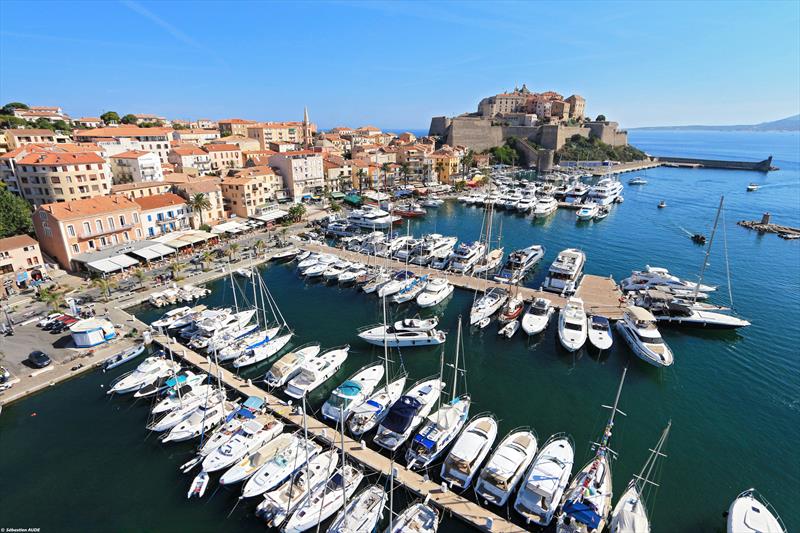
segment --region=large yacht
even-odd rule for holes
[[[590,188],[588,195],[591,200],[595,203],[602,206],[614,203],[621,193],[623,189],[623,186],[621,182],[614,178],[607,177],[600,180]]]
[[[494,278],[495,281],[513,284],[521,281],[532,268],[543,258],[545,251],[544,247],[540,245],[532,245],[523,249],[514,251],[508,257],[504,265],[498,274]]]
[[[394,222],[400,220],[400,217],[396,217],[385,211],[376,207],[365,206],[361,208],[354,210],[348,215],[347,220],[351,225],[371,229],[387,229],[391,228]]]
[[[671,366],[674,360],[672,352],[661,336],[656,324],[656,319],[650,312],[643,308],[635,306],[631,306],[626,309],[623,319],[617,322],[617,328],[635,355],[647,362],[659,367]]]
[[[578,283],[582,275],[586,259],[585,253],[577,249],[566,249],[559,253],[556,259],[552,264],[545,279],[542,289],[552,292],[561,293],[571,293],[575,291]]]
[[[576,204],[583,203],[587,197],[589,192],[589,187],[581,182],[576,182],[572,187],[567,190],[565,194],[564,201],[569,204]]]
[[[546,196],[538,199],[532,209],[533,216],[536,218],[542,218],[546,217],[554,212],[558,209],[558,202],[553,196]]]

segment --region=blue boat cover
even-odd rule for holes
[[[592,318],[592,322],[596,324],[600,325],[604,327],[608,327],[609,326],[609,322],[607,318],[601,316],[593,315]]]
[[[179,383],[184,383],[187,379],[186,375],[182,374],[178,374],[177,376],[174,376],[170,378],[166,381],[166,385],[169,387],[174,387]]]
[[[589,529],[595,529],[600,525],[601,517],[595,511],[593,507],[582,502],[568,500],[563,507],[563,512],[567,514],[574,519],[588,526]]]
[[[413,191],[402,189],[395,192],[395,197],[400,197],[409,196],[413,194]]]
[[[414,442],[420,444],[429,450],[433,449],[436,445],[436,443],[420,434],[417,434],[414,439]]]
[[[356,382],[348,380],[338,387],[338,392],[340,396],[351,397],[355,396],[360,393],[362,389],[362,385]]]
[[[414,418],[422,405],[417,399],[409,396],[403,396],[391,407],[384,420],[382,425],[386,428],[394,432],[402,434],[409,428]]]
[[[243,404],[244,407],[255,410],[260,409],[264,404],[264,399],[259,397],[254,396],[250,396]]]

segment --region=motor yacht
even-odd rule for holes
[[[538,198],[532,209],[533,216],[536,218],[544,218],[558,210],[558,201],[551,196]]]
[[[373,484],[368,486],[348,501],[347,506],[340,511],[328,528],[328,533],[373,533],[382,517],[388,498],[388,494],[381,486]]]
[[[320,344],[316,343],[309,343],[291,351],[283,356],[275,362],[265,376],[265,382],[271,387],[279,387],[284,385],[299,373],[303,364],[317,356],[320,352]]]
[[[286,450],[292,447],[297,447],[301,439],[298,435],[287,433],[282,433],[259,448],[243,457],[238,463],[230,467],[219,479],[219,484],[223,486],[236,484],[249,478],[264,465],[268,462],[277,457],[282,457]]]
[[[419,502],[408,507],[394,519],[390,527],[386,529],[385,533],[436,533],[439,525],[439,511],[434,507],[425,503]]]
[[[398,247],[393,251],[391,256],[398,261],[409,262],[414,252],[423,241],[423,239],[409,238],[403,242],[401,246]]]
[[[312,392],[335,374],[348,357],[349,349],[349,345],[343,346],[331,349],[315,357],[310,359],[302,365],[300,372],[287,383],[285,390],[286,394],[291,397],[297,399]]]
[[[369,397],[384,376],[384,366],[380,364],[372,364],[364,367],[355,373],[335,389],[322,407],[321,411],[324,418],[336,424],[346,421],[352,411]]]
[[[179,363],[168,360],[161,357],[148,357],[143,362],[138,365],[136,369],[115,381],[106,394],[123,394],[137,391],[158,380],[159,378],[169,376],[179,371],[180,367]]]
[[[582,275],[584,266],[586,261],[586,256],[583,251],[576,249],[567,249],[560,252],[556,259],[551,265],[542,287],[546,291],[564,294],[572,294],[576,289]]]
[[[570,297],[565,306],[559,313],[559,326],[558,330],[560,342],[564,348],[571,352],[579,350],[587,340],[588,334],[587,320],[582,299],[575,297]]]
[[[363,206],[362,208],[351,211],[347,217],[348,223],[354,226],[374,230],[391,228],[395,221],[399,220],[399,217],[394,216],[380,208],[368,206]]]
[[[514,503],[514,510],[522,516],[526,523],[542,526],[548,526],[552,520],[561,500],[570,478],[574,461],[574,445],[571,437],[562,433],[553,436],[543,445],[526,473]]]
[[[540,245],[532,245],[522,249],[510,253],[502,269],[494,276],[494,280],[503,283],[515,284],[524,279],[528,272],[544,257],[545,251],[544,247]]]
[[[245,481],[242,492],[242,498],[255,497],[275,489],[285,481],[295,472],[302,468],[309,459],[317,455],[321,451],[322,447],[309,439],[304,438],[298,434],[294,434],[293,442],[267,461]]]
[[[431,234],[424,237],[411,252],[410,262],[421,266],[428,265],[437,254],[441,252],[451,253],[457,241],[457,237],[445,237],[439,234]]]
[[[521,213],[526,213],[530,211],[535,206],[536,202],[536,198],[532,194],[527,196],[522,196],[520,200],[516,203],[516,210]]]
[[[151,326],[155,328],[168,328],[178,320],[183,317],[188,315],[193,312],[192,308],[183,306],[185,307],[180,307],[170,310],[163,314],[161,318],[151,323]]]
[[[238,409],[238,405],[227,401],[219,401],[208,404],[200,405],[192,412],[190,416],[173,427],[169,431],[160,441],[164,443],[171,442],[181,442],[198,437],[213,428],[222,421],[230,414]]]
[[[529,335],[535,335],[545,330],[554,311],[554,307],[552,306],[550,301],[544,298],[536,298],[529,306],[521,320],[521,326],[524,332]]]
[[[598,204],[590,202],[585,204],[577,211],[576,216],[579,221],[588,221],[593,219],[599,212],[599,208]]]
[[[364,478],[363,472],[350,464],[345,464],[340,468],[325,483],[312,492],[308,498],[298,508],[285,523],[282,533],[301,533],[323,522],[338,512],[353,495]]]
[[[684,294],[690,295],[693,291],[697,290],[703,293],[707,293],[715,291],[717,287],[703,284],[699,284],[689,281],[681,279],[673,275],[665,268],[646,265],[645,271],[633,271],[630,277],[623,279],[620,283],[621,289],[626,292],[630,291],[643,290],[654,288],[667,288],[671,293],[675,289],[683,290]]]
[[[678,326],[698,327],[710,329],[732,329],[749,326],[750,322],[741,318],[720,312],[727,309],[708,304],[682,300],[669,293],[657,290],[648,290],[641,296],[635,299],[636,304],[649,310],[659,323]]]
[[[455,489],[464,490],[470,486],[474,477],[478,472],[481,465],[491,449],[497,435],[498,427],[497,420],[491,415],[479,415],[469,422],[446,457],[441,469],[441,478]]]
[[[508,300],[509,294],[506,289],[498,287],[492,287],[482,296],[473,303],[470,314],[470,325],[474,325],[480,322],[484,319],[490,317],[501,308],[504,303]]]
[[[613,339],[610,322],[607,318],[597,315],[592,315],[588,320],[588,339],[591,345],[600,350],[606,350],[610,349],[613,343]]]
[[[672,352],[661,336],[656,324],[656,318],[647,310],[637,306],[629,306],[625,311],[623,318],[616,323],[617,329],[636,356],[649,363],[659,367],[667,367],[672,365],[674,361]]]
[[[727,524],[727,533],[784,533],[788,531],[777,512],[755,489],[751,488],[741,493],[732,503],[728,511]]]
[[[406,461],[409,469],[423,469],[430,465],[455,439],[467,421],[471,400],[469,395],[462,395],[451,400],[429,416],[412,440],[406,454]]]
[[[264,415],[261,420],[250,420],[244,423],[238,431],[226,442],[205,457],[202,463],[202,471],[211,472],[226,469],[239,461],[246,455],[262,446],[283,432],[284,425],[273,417],[269,415]]]
[[[430,278],[423,291],[416,296],[417,305],[421,308],[427,308],[435,306],[444,301],[448,296],[454,292],[454,286],[445,279],[439,278]]]
[[[364,402],[353,408],[352,414],[347,423],[351,433],[356,437],[371,430],[379,424],[387,414],[389,409],[402,394],[404,389],[407,377],[404,373],[393,381],[378,390]]]
[[[589,191],[589,187],[581,182],[577,182],[567,190],[565,194],[564,201],[569,204],[579,204],[584,203],[588,196]]]
[[[392,348],[399,347],[407,347],[433,345],[442,344],[446,339],[446,332],[437,330],[419,331],[409,331],[405,329],[398,330],[393,326],[376,325],[378,326],[369,326],[365,329],[359,331],[359,337],[368,343],[379,346],[387,346]]]
[[[349,269],[353,264],[349,261],[339,261],[328,266],[328,267],[322,274],[323,279],[328,282],[337,281],[340,275]]]
[[[409,438],[411,434],[431,411],[440,395],[445,384],[437,378],[419,382],[393,404],[381,422],[373,440],[378,446],[393,451],[397,449]]]
[[[504,251],[503,247],[489,251],[489,253],[485,255],[474,265],[472,273],[476,276],[483,274],[492,272],[499,267],[502,262]]]
[[[486,252],[486,247],[484,243],[478,241],[469,243],[463,242],[455,249],[450,258],[449,269],[455,272],[462,273],[467,273],[479,262]]]
[[[601,206],[606,206],[614,203],[621,194],[624,188],[624,187],[620,181],[612,177],[608,177],[599,180],[596,184],[591,187],[589,191],[588,196],[593,202]]]
[[[476,495],[485,501],[498,506],[504,506],[525,474],[537,453],[537,438],[534,432],[528,428],[517,428],[508,433],[503,439],[490,457],[486,465],[481,471],[475,486]]]

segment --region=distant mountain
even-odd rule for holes
[[[630,130],[679,130],[710,131],[800,131],[800,114],[778,120],[751,125],[721,125],[717,126],[705,125],[665,126],[650,127],[628,128]]]

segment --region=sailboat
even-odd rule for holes
[[[284,424],[273,417],[265,414],[259,419],[250,420],[244,423],[236,434],[231,437],[227,442],[221,445],[211,453],[205,457],[202,463],[202,470],[206,472],[212,472],[227,468],[237,462],[248,453],[262,446],[283,432]]]
[[[610,522],[610,532],[615,533],[649,533],[651,529],[644,494],[650,486],[659,487],[652,479],[654,467],[659,457],[666,457],[661,451],[667,439],[671,425],[671,420],[664,430],[655,448],[650,450],[651,454],[638,474],[629,483],[613,510]]]
[[[616,413],[625,414],[618,409],[618,405],[627,371],[627,366],[623,371],[609,419],[604,429],[600,442],[595,444],[595,455],[590,461],[573,479],[564,495],[557,521],[557,533],[587,533],[604,530],[608,515],[611,510],[612,484],[610,458],[616,454],[609,447]]]
[[[372,533],[382,517],[387,498],[387,493],[381,486],[372,484],[364,489],[350,501],[348,505],[335,517],[328,529],[328,533]]]
[[[406,533],[410,532],[421,533],[436,533],[439,525],[440,516],[438,510],[429,504],[422,502],[418,502],[408,507],[394,519],[384,533]]]
[[[292,442],[279,453],[272,457],[247,479],[243,488],[242,497],[247,498],[257,496],[274,489],[286,480],[296,471],[304,466],[307,461],[321,451],[321,446],[306,438],[296,434]]]
[[[491,250],[491,239],[494,210],[494,203],[490,203],[484,214],[486,222],[485,226],[486,230],[485,235],[482,234],[479,241],[484,241],[485,237],[484,252],[480,258],[474,265],[472,269],[473,275],[480,277],[482,274],[485,280],[490,273],[494,272],[500,265],[502,261],[505,250],[501,247]],[[498,234],[498,246],[501,239]],[[501,232],[502,230],[502,221],[501,223]]]

